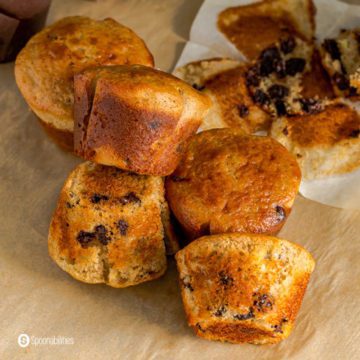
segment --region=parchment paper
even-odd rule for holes
[[[207,359],[299,359],[336,360],[359,359],[360,289],[358,262],[360,258],[360,212],[328,207],[300,197],[296,199],[293,212],[280,235],[304,246],[314,255],[317,265],[304,300],[295,329],[289,339],[275,346],[234,345],[211,342],[197,338],[187,326],[181,302],[174,262],[170,259],[168,272],[162,279],[122,290],[99,285],[88,285],[75,281],[52,262],[47,253],[47,235],[49,222],[60,189],[68,173],[80,160],[56,147],[45,135],[18,92],[13,77],[13,64],[0,65],[0,237],[0,359]],[[110,15],[139,32],[148,43],[160,68],[170,71],[184,43],[192,20],[200,4],[190,0],[117,1],[113,0],[91,1],[55,0],[51,9],[49,22],[69,14],[86,14],[99,19]],[[30,345],[24,349],[18,346],[17,339],[22,332],[36,338],[64,337],[73,339],[74,345]]]
[[[218,14],[223,10],[228,7],[256,2],[254,0],[205,0],[197,15],[191,28],[190,39],[176,65],[176,67],[181,66],[191,61],[207,58],[216,57],[227,57],[245,60],[245,58],[225,36],[218,30],[216,25]],[[360,170],[344,176],[334,176],[324,179],[312,181],[302,181],[300,189],[301,194],[307,198],[321,202],[321,203],[342,208],[360,209]],[[319,42],[328,37],[337,36],[340,29],[347,28],[353,28],[360,25],[360,0],[356,6],[335,0],[313,0],[317,8],[316,25],[316,36]]]

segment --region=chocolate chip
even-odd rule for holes
[[[253,303],[253,304],[256,308],[258,311],[263,312],[267,310],[268,309],[272,309],[273,305],[273,300],[271,296],[267,294],[256,294],[252,296],[255,296],[256,298]]]
[[[279,51],[277,47],[276,46],[272,46],[262,51],[260,58],[262,60],[267,59],[275,61],[276,60],[281,60],[281,56]]]
[[[127,222],[124,220],[119,220],[117,224],[117,226],[119,230],[121,235],[125,236],[127,232],[129,226]]]
[[[317,113],[321,111],[322,109],[322,103],[318,100],[310,98],[304,98],[299,100],[302,108],[304,112],[311,114]]]
[[[325,39],[325,40],[323,44],[324,49],[328,52],[333,60],[339,60],[341,59],[341,55],[337,42],[333,39]]]
[[[276,70],[275,69],[274,62],[270,59],[265,59],[261,61],[260,65],[259,72],[262,77],[266,77]]]
[[[285,212],[284,208],[278,205],[275,208],[275,210],[277,214],[277,216],[280,222],[284,220],[286,216],[286,212]]]
[[[97,203],[98,203],[103,200],[105,201],[109,200],[109,197],[108,196],[96,193],[94,193],[91,198],[91,202],[96,204]]]
[[[224,312],[225,314],[227,310],[225,306],[221,306],[214,314],[214,316],[219,317],[223,316]]]
[[[108,235],[107,237],[107,231],[104,225],[99,225],[95,227],[95,233],[96,237],[101,244],[106,245],[111,241],[111,239]]]
[[[292,76],[297,75],[295,74],[299,73],[303,72],[305,67],[306,63],[305,59],[301,58],[290,58],[292,59],[288,59],[285,63],[285,71],[287,75]]]
[[[160,126],[160,122],[155,120],[156,121],[151,121],[149,124],[150,129],[155,130],[159,128]]]
[[[269,103],[270,101],[270,99],[268,95],[263,91],[259,89],[257,89],[254,94],[253,97],[254,101],[259,104],[264,105]]]
[[[259,72],[261,76],[265,77],[269,75],[273,72],[276,71],[277,65],[277,64],[281,63],[281,58],[280,53],[277,47],[274,46],[264,50],[261,54],[260,57],[259,68]]]
[[[289,94],[289,89],[285,86],[277,84],[273,84],[268,90],[268,93],[271,99],[282,99]]]
[[[139,197],[133,192],[129,192],[128,194],[120,198],[119,197],[119,202],[123,205],[125,205],[129,203],[134,203],[141,204],[141,201]]]
[[[205,86],[196,84],[197,83],[193,83],[192,86],[193,88],[199,91],[203,91],[201,90],[205,89]]]
[[[244,118],[245,117],[249,115],[249,109],[246,105],[242,104],[241,104],[237,106],[238,110],[240,116]]]
[[[272,328],[274,328],[274,332],[283,333],[282,327],[284,323],[288,322],[288,319],[286,318],[282,318],[280,322],[280,324],[274,325],[272,325]]]
[[[232,277],[228,276],[224,271],[220,271],[218,275],[219,275],[219,279],[221,284],[227,286],[232,286],[234,281]]]
[[[76,205],[71,204],[70,202],[66,202],[66,207],[69,208],[69,209],[74,207]]]
[[[260,82],[257,66],[252,66],[248,71],[246,75],[246,80],[247,86],[259,86]]]
[[[285,116],[287,113],[286,105],[285,105],[284,101],[280,100],[276,100],[274,106],[275,104],[276,111],[278,116]]]
[[[205,332],[204,328],[203,330],[199,323],[196,323],[195,327],[196,325],[196,329],[197,328],[202,332],[204,333]]]
[[[350,85],[349,81],[345,75],[338,73],[336,73],[333,77],[333,79],[335,83],[339,90],[344,91],[348,89]]]
[[[289,134],[288,129],[286,126],[282,131],[282,133],[286,136]]]
[[[359,137],[360,131],[360,129],[354,129],[356,130],[352,130],[349,135],[349,137],[354,138],[355,138]]]
[[[82,230],[78,233],[76,240],[80,243],[80,245],[84,248],[86,248],[88,244],[92,242],[96,237],[94,233],[90,232],[86,232]]]
[[[190,290],[192,293],[194,290],[194,289],[190,283],[186,282],[183,281],[183,285],[185,289],[186,288]]]
[[[357,88],[356,88],[352,86],[350,86],[349,91],[349,96],[355,96],[359,95],[357,93]]]
[[[255,317],[254,313],[253,312],[254,310],[251,306],[249,309],[249,312],[245,314],[237,314],[233,316],[235,319],[240,320],[247,320]]]
[[[291,36],[286,39],[283,39],[280,44],[280,48],[281,50],[284,54],[288,54],[292,52],[295,48],[296,46],[296,42],[294,37]]]

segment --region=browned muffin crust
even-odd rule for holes
[[[144,176],[126,172],[116,168],[99,165],[89,162],[85,162],[74,169],[66,181],[60,195],[56,209],[51,222],[48,241],[50,255],[57,264],[76,279],[89,283],[105,283],[114,287],[125,287],[160,277],[166,271],[166,252],[164,242],[168,226],[163,224],[169,217],[164,195],[164,183],[162,177]],[[173,242],[171,250],[176,250]]]
[[[74,101],[73,84],[73,75],[89,67],[101,65],[132,64],[141,64],[153,67],[153,58],[143,41],[133,31],[110,18],[99,21],[80,16],[74,16],[61,19],[33,36],[17,57],[15,65],[15,73],[16,81],[21,92],[31,109],[45,122],[62,131],[73,131],[73,105]]]
[[[289,34],[296,35],[304,39],[311,40],[314,32],[315,26],[314,16],[316,10],[311,0],[295,0],[290,1],[278,0],[266,0],[247,5],[227,8],[219,14],[217,24],[220,31],[250,60],[256,59],[264,49],[277,42],[280,38],[289,36]]]
[[[275,120],[272,124],[270,134],[274,138],[286,147],[291,153],[295,155],[299,164],[304,179],[315,179],[350,172],[360,167],[360,117],[357,111],[349,105],[337,100],[333,100],[323,109],[304,116],[282,117]]]
[[[302,85],[301,95],[303,98],[312,99],[316,98],[319,99],[331,99],[335,97],[330,78],[328,74],[324,68],[321,61],[321,57],[319,52],[316,48],[313,53],[311,64],[311,70],[304,73],[301,81]]]
[[[315,263],[311,255],[304,249],[296,244],[269,236],[249,234],[223,234],[202,237],[196,240],[176,254],[177,265],[179,272],[181,292],[188,323],[193,328],[197,335],[209,340],[217,340],[238,343],[248,342],[255,344],[277,343],[290,335]]]
[[[275,234],[280,230],[290,212],[292,204],[298,191],[301,175],[296,160],[282,145],[268,137],[264,137],[243,135],[242,131],[235,129],[215,129],[196,134],[188,141],[186,150],[177,169],[166,181],[166,188],[169,204],[175,216],[191,240],[203,235],[231,232]]]
[[[176,167],[181,154],[181,143],[191,135],[195,133],[201,123],[203,117],[210,105],[210,101],[207,96],[195,90],[191,86],[169,74],[147,67],[139,65],[127,66],[100,67],[89,69],[75,76],[75,92],[76,96],[74,110],[75,123],[74,140],[75,151],[79,156],[95,162],[114,166],[138,173],[164,176],[170,174]]]
[[[326,146],[330,146],[342,141],[350,138],[354,139],[359,137],[360,129],[360,117],[356,110],[342,103],[335,103],[328,106],[321,112],[304,116],[299,116],[289,117],[287,120],[287,136],[295,143],[303,147]]]

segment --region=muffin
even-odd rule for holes
[[[207,114],[204,118],[200,128],[201,131],[214,128],[233,127],[241,129],[248,135],[257,131],[269,129],[270,121],[270,117],[252,98],[247,87],[246,75],[247,69],[247,65],[234,60],[226,59],[209,59],[188,64],[176,70],[174,74],[180,77],[205,94],[209,96],[212,101],[212,106]]]
[[[158,278],[163,275],[166,269],[166,252],[164,240],[169,225],[161,222],[169,218],[167,206],[164,197],[164,183],[162,177],[142,176],[120,170],[116,168],[85,162],[77,167],[68,177],[61,192],[51,223],[48,238],[49,254],[59,267],[76,279],[91,284],[104,283],[113,287],[122,288]]]
[[[270,47],[281,38],[291,35],[295,35],[306,41],[312,41],[315,31],[315,8],[312,0],[265,0],[245,5],[227,8],[218,15],[218,20],[217,25],[219,29],[237,48],[248,60],[255,60],[265,48]]]
[[[176,254],[176,260],[179,273],[181,292],[188,323],[200,337],[210,340],[217,340],[235,343],[269,344],[278,342],[289,336],[292,329],[315,264],[311,254],[301,247],[288,241],[264,235],[236,234],[209,235],[196,240]]]
[[[208,97],[174,76],[152,68],[139,65],[124,66],[93,67],[75,75],[75,95],[74,116],[75,120],[74,141],[75,153],[85,159],[106,165],[115,166],[122,169],[142,174],[165,176],[173,172],[177,165],[182,151],[182,143],[196,132],[211,103]]]
[[[343,30],[337,38],[329,38],[324,40],[321,49],[323,65],[331,78],[335,94],[338,96],[347,97],[353,97],[360,94],[357,91],[357,87],[352,86],[350,81],[353,76],[355,76],[357,70],[360,66],[360,53],[359,49],[360,29],[354,29],[352,30]]]
[[[301,169],[304,179],[310,179],[323,178],[327,176],[346,173],[359,168],[360,164],[360,117],[356,110],[342,102],[338,101],[331,101],[323,110],[315,111],[304,116],[281,117],[274,121],[271,128],[271,136],[282,144],[296,157]]]
[[[166,193],[170,207],[185,233],[190,240],[204,235],[225,233],[230,232],[276,234],[284,224],[290,212],[299,187],[301,175],[300,170],[295,158],[278,142],[268,137],[244,135],[240,130],[227,128],[208,130],[194,136],[189,140],[184,154],[176,171],[166,179]]]
[[[273,45],[263,50],[261,54],[254,64],[250,67],[246,75],[248,87],[254,103],[261,107],[275,118],[281,116],[288,114],[290,115],[306,113],[309,107],[318,107],[323,106],[316,95],[312,98],[305,98],[303,91],[303,78],[307,79],[306,86],[309,81],[306,75],[310,74],[314,77],[314,72],[312,68],[314,52],[313,44],[291,35],[283,38]]]
[[[101,65],[130,64],[138,64],[153,66],[153,58],[143,41],[130,29],[109,18],[100,21],[80,16],[74,16],[61,19],[32,37],[17,57],[15,65],[15,75],[17,84],[28,105],[37,116],[49,135],[60,145],[69,150],[73,151],[73,129],[74,125],[73,116],[74,93],[73,88],[73,75],[89,67]]]

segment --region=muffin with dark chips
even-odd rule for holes
[[[66,181],[60,195],[56,209],[51,222],[48,239],[49,253],[58,266],[78,280],[88,283],[104,283],[113,287],[121,288],[155,279],[163,275],[167,266],[166,255],[177,251],[177,244],[169,220],[169,211],[164,196],[164,180],[160,177],[139,175],[123,171],[116,168],[99,165],[86,161],[73,170]]]
[[[207,130],[194,136],[187,142],[187,147],[179,165],[175,171],[166,181],[166,188],[169,204],[176,218],[189,238],[194,239],[203,235],[231,232],[275,234],[280,230],[289,214],[300,184],[301,173],[295,158],[280,144],[272,139],[267,137],[244,135],[241,130],[227,128]]]

